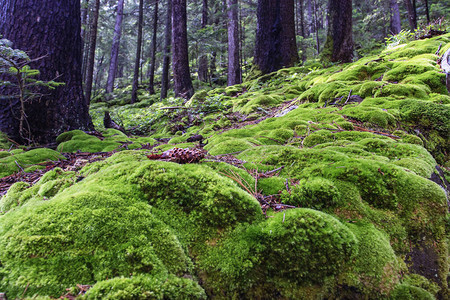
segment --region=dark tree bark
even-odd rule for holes
[[[47,81],[54,80],[66,83],[53,90],[43,88],[35,91],[43,94],[43,96],[26,103],[26,111],[31,137],[36,143],[47,143],[54,142],[55,137],[64,131],[76,129],[89,130],[93,129],[90,117],[88,113],[88,106],[83,96],[81,77],[82,49],[81,34],[80,1],[0,0],[0,34],[14,43],[14,47],[26,51],[31,58],[44,57],[32,63],[31,67],[40,70],[39,80]],[[9,101],[0,101],[0,130],[8,134],[11,138],[20,140],[18,113],[19,107],[18,99]],[[1,92],[8,93],[7,89]]]
[[[317,4],[316,0],[313,0],[313,27],[315,32],[316,44],[316,50],[318,55],[320,52],[320,45],[319,34],[319,30],[318,11]]]
[[[391,34],[395,35],[399,33],[401,30],[401,21],[400,17],[399,6],[397,0],[390,0],[390,11],[391,15],[390,20],[390,28]]]
[[[257,27],[255,49],[255,63],[264,74],[272,72],[284,67],[288,67],[292,66],[299,61],[298,53],[296,44],[295,31],[294,0],[258,0],[257,15]]]
[[[411,30],[414,31],[417,27],[417,23],[416,4],[416,0],[412,0],[414,1],[412,3],[411,0],[404,0],[405,5],[408,13],[408,19]]]
[[[143,0],[139,0],[139,5],[138,29],[137,44],[135,61],[134,72],[132,91],[131,98],[131,103],[135,103],[138,99],[137,95],[139,79],[140,62],[141,58],[142,39],[143,23]]]
[[[314,20],[313,11],[312,0],[306,0],[306,16],[307,14],[306,21],[306,25],[307,23],[306,30],[306,37],[309,37],[314,31]]]
[[[174,86],[175,96],[188,99],[194,94],[194,90],[192,84],[189,67],[187,32],[186,0],[172,0],[172,45],[173,49],[172,54],[172,62],[174,82]]]
[[[208,59],[206,54],[202,53],[199,58],[198,79],[201,81],[208,82]],[[202,14],[202,18],[201,29],[205,28],[208,24],[208,0],[203,0]]]
[[[97,35],[98,20],[99,14],[100,0],[96,0],[93,15],[92,21],[92,25],[90,31],[89,59],[87,65],[87,71],[85,87],[85,95],[87,104],[89,104],[91,99],[92,88],[93,80],[93,76],[95,61],[95,55]]]
[[[300,30],[299,34],[304,38],[306,38],[305,26],[304,9],[304,0],[299,0],[298,7],[299,22],[300,24]],[[304,42],[301,42],[300,45],[302,54],[301,58],[302,62],[305,62],[306,60],[306,53],[305,49]]]
[[[88,12],[89,12],[89,0],[86,0],[83,4],[82,8],[81,9],[81,26],[82,48],[82,55],[83,59],[82,66],[82,80],[84,83],[87,75],[87,64],[89,56],[89,42],[90,38],[89,34],[89,30],[87,30],[90,26],[89,27],[90,20]]]
[[[106,93],[112,93],[117,70],[118,58],[122,27],[124,0],[118,0],[117,9],[116,22],[115,24],[113,40],[111,50],[111,55],[108,76],[107,80]]]
[[[229,86],[241,83],[241,75],[239,37],[238,5],[238,0],[227,0],[228,27],[228,75],[227,82],[228,86]]]
[[[163,66],[161,82],[161,97],[160,95],[161,100],[166,98],[168,90],[169,82],[170,59],[171,49],[171,42],[172,12],[172,0],[167,0],[167,11],[165,29],[164,53],[163,62]]]
[[[155,64],[156,62],[156,50],[157,34],[158,16],[158,12],[159,0],[155,0],[154,14],[153,17],[153,33],[151,47],[151,52],[152,50],[151,57],[150,66],[148,74],[149,80],[149,92],[151,95],[155,94],[154,85]]]
[[[427,20],[428,25],[431,22],[429,9],[429,5],[428,0],[424,0],[426,14]]]
[[[329,26],[326,43],[323,53],[324,58],[332,62],[351,62],[353,57],[353,48],[354,46],[352,36],[352,0],[329,0]]]

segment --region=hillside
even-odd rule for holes
[[[85,299],[204,299],[208,298],[281,299],[448,299],[448,254],[450,170],[450,97],[445,84],[445,76],[437,61],[450,46],[450,34],[396,46],[353,63],[322,68],[320,64],[284,69],[235,86],[198,91],[187,103],[173,97],[162,102],[140,90],[142,102],[127,105],[130,89],[117,90],[113,100],[91,104],[91,114],[98,133],[71,131],[58,136],[56,150],[44,148],[30,150],[14,147],[5,135],[0,138],[0,177],[4,186],[24,177],[30,182],[16,182],[0,200],[0,290],[11,299],[38,296],[58,297],[67,293]],[[130,134],[101,127],[105,110]]]

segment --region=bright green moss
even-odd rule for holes
[[[246,101],[245,101],[238,103],[237,107],[234,108],[235,111],[238,111],[245,114],[249,114],[258,110],[259,109],[263,109],[266,107],[271,107],[281,103],[284,99],[281,97],[277,96],[260,94]]]
[[[163,277],[155,277],[143,275],[140,275],[129,278],[115,278],[98,282],[80,299],[93,300],[99,299],[112,300],[145,299],[178,299],[182,300],[201,299],[206,299],[206,295],[203,289],[193,280],[186,278],[181,278],[170,275]]]
[[[53,150],[46,148],[39,148],[24,152],[23,152],[5,157],[0,159],[0,178],[10,175],[16,172],[20,171],[19,166],[23,169],[35,164],[62,159],[66,159],[61,154]]]
[[[30,184],[23,182],[18,182],[14,184],[9,188],[8,193],[0,198],[0,211],[5,212],[13,208],[22,204],[20,200],[21,200],[21,193],[25,190],[30,187]]]
[[[282,191],[286,189],[286,178],[276,176],[272,176],[274,177],[260,178],[258,180],[258,184],[257,188],[258,190],[259,191],[265,195],[271,195],[278,194]]]
[[[306,147],[313,147],[319,144],[330,142],[334,140],[334,136],[333,135],[330,131],[326,130],[320,130],[307,136],[303,141],[303,145]]]
[[[446,95],[448,94],[445,82],[446,75],[438,70],[427,71],[427,72],[415,75],[410,75],[405,78],[402,83],[422,85],[426,85],[430,88],[431,92]]]
[[[214,145],[214,144],[208,145],[206,148],[211,155],[217,155],[231,153],[240,152],[254,147],[259,144],[256,140],[240,139],[231,139],[220,142]]]
[[[293,209],[278,213],[274,217],[256,225],[239,227],[217,246],[211,248],[207,256],[201,259],[201,265],[207,270],[206,287],[222,297],[227,298],[232,298],[239,295],[249,298],[271,294],[280,294],[285,296],[300,288],[309,286],[313,284],[321,284],[329,277],[342,272],[357,253],[357,243],[353,234],[336,219],[328,215],[317,211],[306,209]]]
[[[432,92],[431,91],[428,86],[423,85],[411,84],[388,84],[377,90],[374,96],[376,97],[380,97],[397,96],[395,97],[403,96],[411,98],[422,99],[427,99],[429,98],[428,94]]]
[[[12,154],[7,151],[0,151],[0,159],[7,157],[11,155]]]
[[[383,80],[391,82],[399,82],[409,76],[422,74],[426,72],[436,70],[436,62],[432,60],[424,58],[415,59],[397,62],[396,61],[392,69],[384,74]]]
[[[85,134],[83,131],[79,130],[74,130],[66,132],[65,132],[61,134],[56,138],[56,142],[58,143],[62,143],[71,140],[74,136],[79,135],[84,136]]]
[[[398,262],[387,235],[374,227],[372,224],[362,223],[347,224],[347,226],[356,237],[358,248],[358,255],[348,273],[341,277],[341,283],[353,288],[370,299],[381,299],[387,297],[399,282],[402,270]]]
[[[341,194],[339,190],[332,181],[318,177],[314,178],[302,179],[297,185],[293,186],[289,192],[283,191],[281,196],[282,202],[299,207],[311,208],[318,210],[325,210],[336,206],[341,201]]]

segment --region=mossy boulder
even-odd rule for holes
[[[7,176],[37,164],[66,158],[58,152],[47,148],[39,148],[28,151],[21,150],[20,153],[14,154],[14,152],[10,152],[11,155],[6,156],[0,159],[0,178]],[[40,166],[41,169],[45,166]]]
[[[207,290],[224,298],[233,298],[239,295],[248,298],[255,298],[278,294],[285,298],[296,298],[303,288],[307,289],[312,285],[321,285],[330,277],[336,275],[346,269],[358,252],[356,239],[352,232],[332,216],[317,211],[306,209],[294,209],[278,213],[274,217],[256,225],[239,227],[217,246],[213,247],[200,262],[207,271],[205,279]]]
[[[0,149],[2,149],[6,150],[10,148],[11,144],[11,142],[7,139],[7,135],[2,132],[0,132]]]

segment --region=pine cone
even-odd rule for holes
[[[183,149],[181,148],[174,148],[164,152],[160,155],[152,155],[147,157],[150,159],[163,159],[181,164],[190,163],[196,163],[205,157],[206,151],[202,149],[190,148]]]

